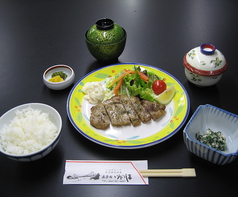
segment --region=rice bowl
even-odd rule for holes
[[[39,159],[43,157],[49,153],[55,147],[59,140],[62,126],[62,121],[59,113],[55,109],[50,106],[40,103],[30,103],[18,106],[6,112],[0,119],[0,151],[7,156],[12,159],[20,161],[30,161]]]

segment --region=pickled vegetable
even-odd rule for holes
[[[48,80],[51,82],[61,82],[65,80],[58,75],[56,76],[55,76]]]
[[[55,72],[52,74],[52,78],[56,76],[60,76],[64,81],[67,77],[67,76],[64,72],[60,71],[57,71],[59,72]]]

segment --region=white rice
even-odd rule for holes
[[[51,122],[49,118],[49,114],[45,113],[38,109],[33,109],[30,107],[26,108],[21,111],[17,110],[16,115],[10,123],[9,125],[4,125],[2,130],[0,132],[0,138],[1,144],[4,150],[8,153],[18,155],[22,155],[32,153],[37,151],[48,145],[54,139],[57,134],[57,127]]]

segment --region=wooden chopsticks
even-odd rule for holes
[[[155,169],[143,170],[139,170],[140,172],[143,177],[196,177],[196,173],[194,168],[183,168],[181,169]]]

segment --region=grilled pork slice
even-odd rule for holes
[[[103,104],[100,104],[96,105],[91,108],[90,123],[93,126],[98,129],[107,129],[110,125],[110,120],[108,115],[105,109]]]
[[[119,103],[119,101],[114,101],[113,98],[114,97],[111,98],[104,101],[103,102],[104,105],[111,104]]]
[[[142,105],[139,98],[137,97],[133,97],[135,96],[131,97],[130,96],[130,101],[131,103],[134,107],[139,117],[143,123],[145,123],[151,120],[151,116],[150,114]]]
[[[115,105],[113,104],[106,104],[104,105],[109,117],[111,121],[111,124],[114,126],[122,126],[121,120],[119,116],[119,113],[116,109]]]
[[[112,122],[112,125],[116,126],[120,126],[129,125],[131,124],[130,119],[128,115],[126,110],[120,101],[114,97],[112,97],[112,98],[105,101],[104,104],[107,111]]]
[[[121,103],[117,103],[116,105],[115,103],[116,108],[119,112],[121,120],[122,125],[129,125],[131,124],[130,119],[125,108],[124,107]]]
[[[141,122],[135,109],[134,110],[134,106],[131,103],[129,97],[128,97],[124,95],[119,95],[121,96],[117,96],[113,97],[113,100],[117,100],[121,102],[123,105],[125,109],[126,110],[131,122],[131,123],[134,127],[140,125],[141,123]]]
[[[165,106],[161,104],[154,102],[153,102],[146,100],[142,100],[141,103],[143,107],[144,105],[144,107],[150,114],[153,120],[155,121],[165,114]]]
[[[105,103],[115,104],[119,104],[119,103],[123,105],[124,108],[126,113],[129,118],[130,121],[133,126],[137,126],[141,124],[141,121],[138,115],[136,110],[135,110],[133,105],[131,104],[130,99],[128,96],[124,95],[120,95],[118,96],[114,96],[110,99],[106,100]]]

